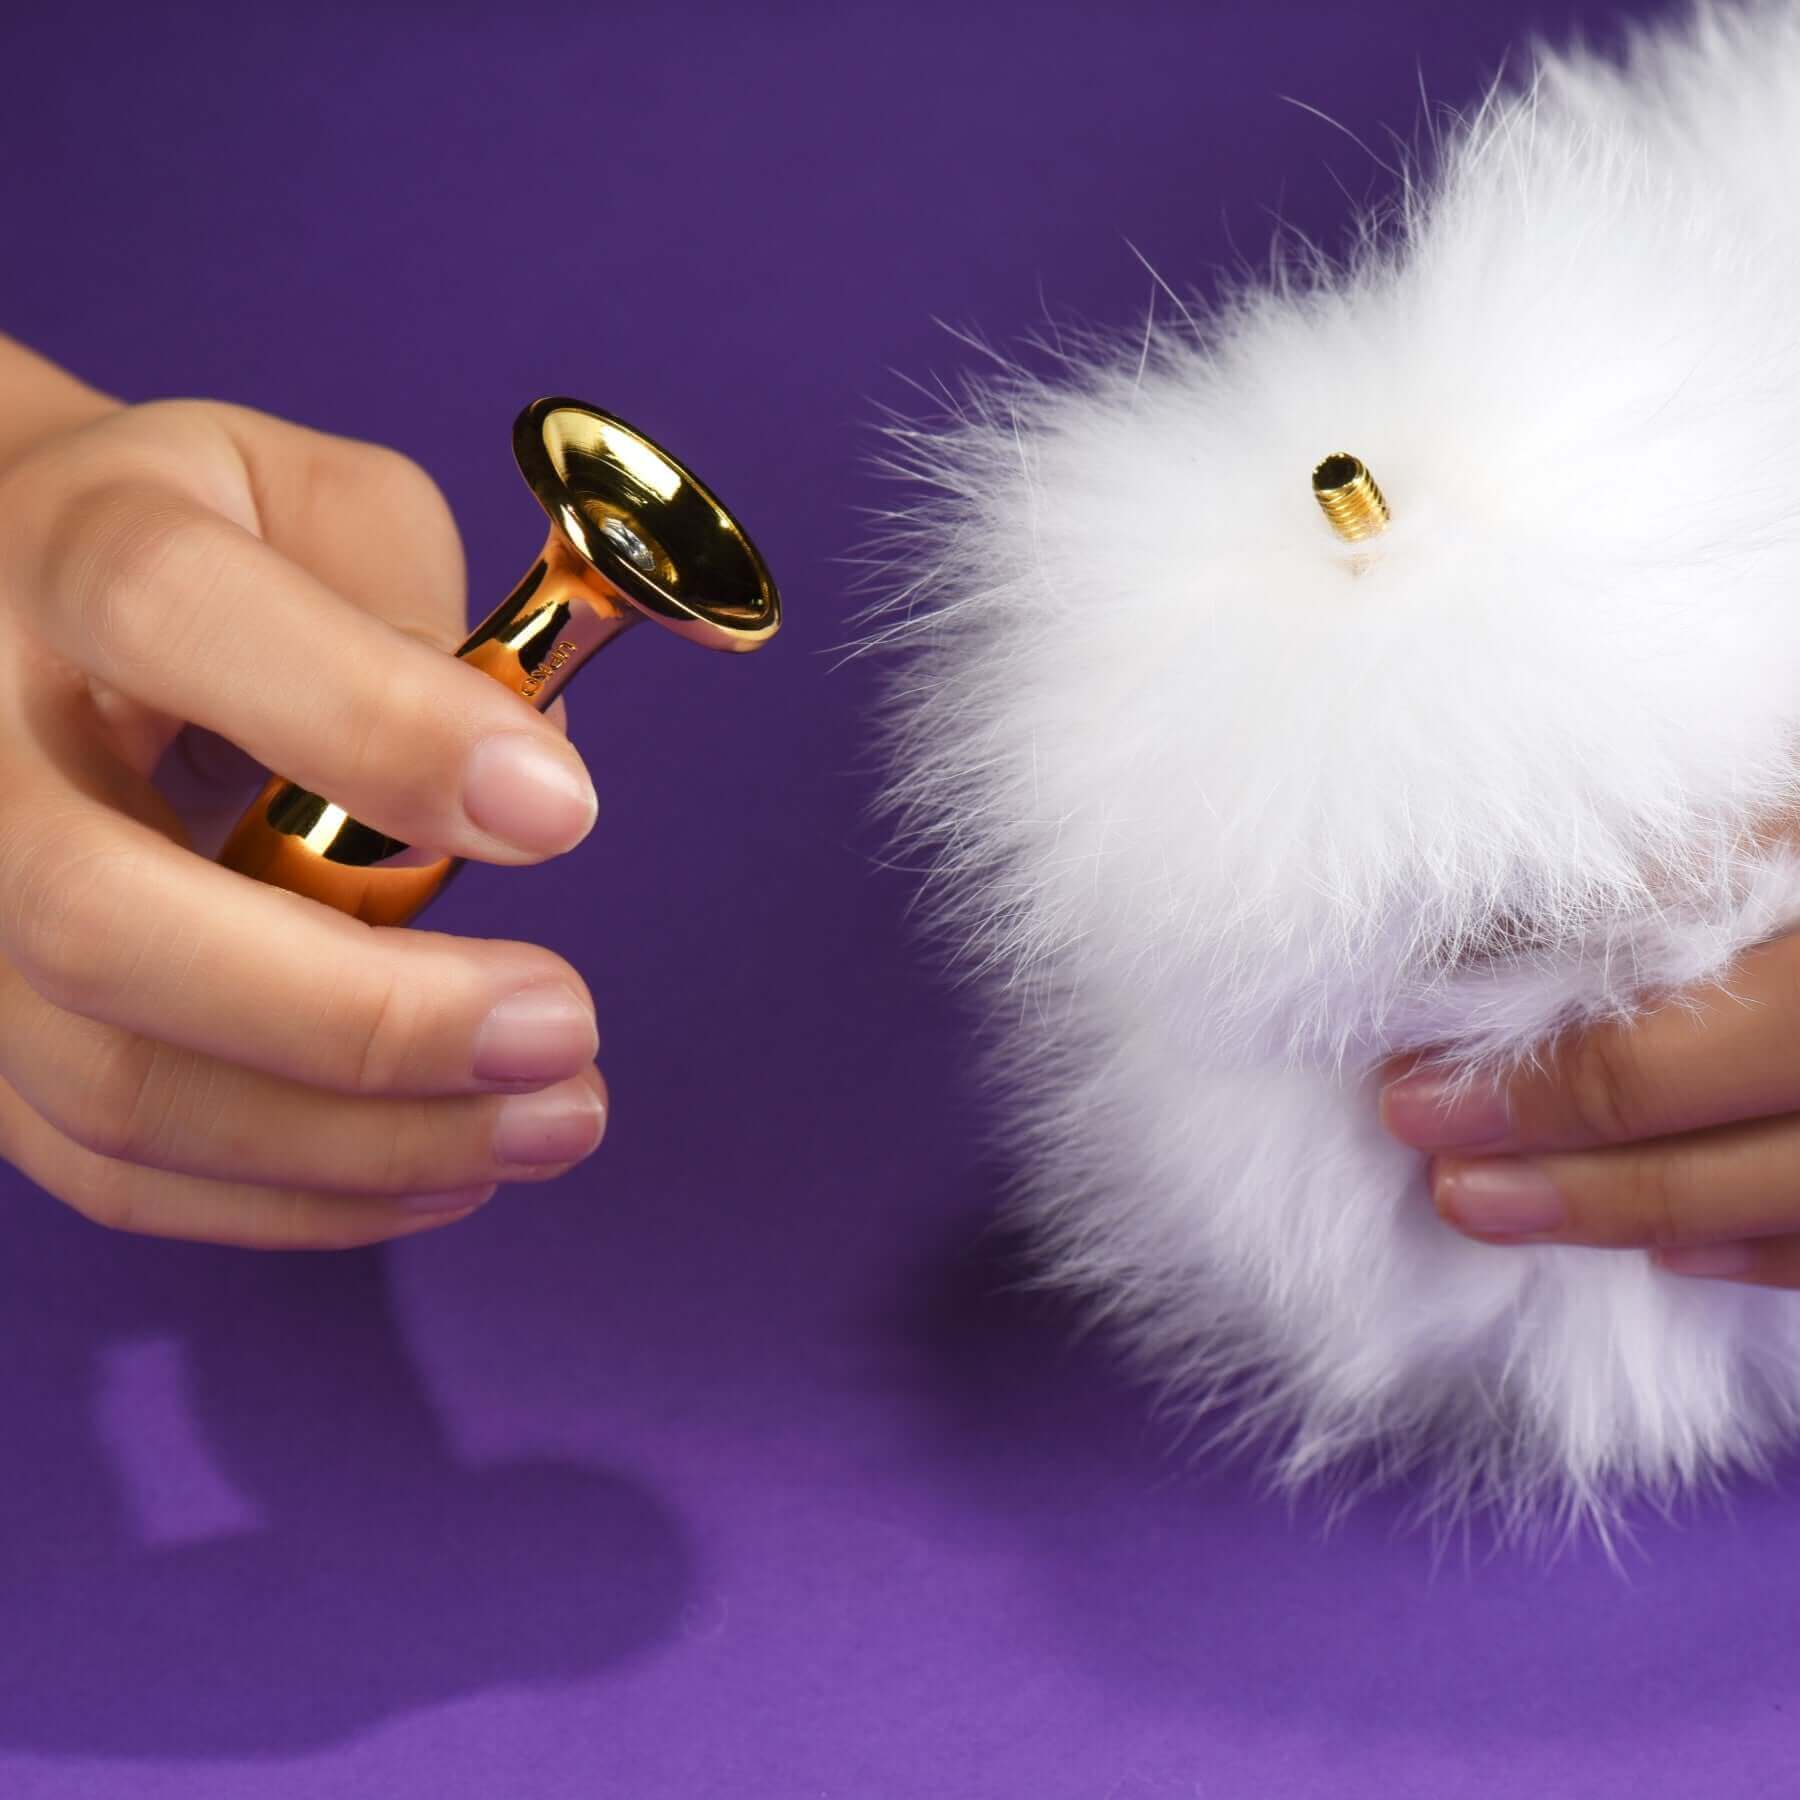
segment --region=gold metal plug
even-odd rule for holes
[[[766,565],[742,526],[707,487],[659,446],[615,416],[568,397],[550,397],[527,406],[514,424],[514,459],[549,519],[545,548],[512,592],[463,644],[457,656],[514,691],[522,703],[543,712],[590,658],[643,617],[708,649],[754,651],[780,627],[780,599]],[[381,925],[405,924],[437,894],[460,866],[457,859],[390,839],[317,794],[273,774],[220,853],[225,866]]]
[[[1384,495],[1364,464],[1354,456],[1340,451],[1326,457],[1315,468],[1312,475],[1313,493],[1328,522],[1340,538],[1354,542],[1377,534],[1388,528],[1392,516]]]

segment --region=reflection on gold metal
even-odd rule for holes
[[[516,420],[512,442],[520,469],[551,521],[543,552],[507,598],[468,638],[456,654],[543,711],[593,655],[643,616],[707,648],[747,652],[766,642],[780,626],[780,597],[751,539],[714,494],[658,446],[617,418],[566,397],[534,402]],[[236,826],[219,859],[235,870],[325,902],[374,924],[404,924],[438,893],[460,865],[457,859],[404,845],[352,819],[340,808],[276,775]]]
[[[1341,451],[1325,458],[1315,467],[1312,477],[1313,492],[1323,513],[1339,537],[1347,541],[1358,541],[1386,530],[1391,517],[1388,505],[1373,477],[1359,459]]]

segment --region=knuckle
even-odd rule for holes
[[[399,1076],[412,1062],[425,1027],[425,1010],[413,984],[403,979],[397,971],[388,970],[364,984],[358,992],[346,1032],[347,1085],[355,1094],[383,1095],[397,1087]]]
[[[7,1158],[29,1179],[87,1221],[106,1229],[129,1232],[139,1230],[143,1171],[90,1153],[66,1134],[50,1114],[6,1084],[0,1083],[0,1140]]]
[[[267,1215],[260,1228],[263,1247],[279,1249],[306,1249],[332,1247],[321,1242],[319,1208],[316,1197],[305,1190],[289,1188],[277,1191],[269,1197]]]
[[[409,534],[423,533],[433,549],[441,543],[460,551],[450,505],[439,484],[419,462],[390,446],[366,440],[338,440],[347,457],[346,470],[356,484],[360,501],[387,517],[404,522]]]
[[[387,1103],[394,1108],[378,1137],[378,1146],[373,1161],[365,1164],[367,1189],[371,1194],[389,1197],[413,1191],[432,1177],[434,1163],[441,1160],[452,1139],[437,1127],[437,1113],[429,1100],[406,1100]]]
[[[383,519],[406,536],[434,565],[440,556],[448,557],[458,578],[461,573],[461,547],[449,502],[435,479],[416,460],[388,445],[361,439],[331,438],[322,440],[304,469],[309,505],[332,513],[349,504],[360,513]]]
[[[455,666],[451,658],[434,654],[421,669],[399,658],[383,672],[379,706],[361,706],[343,720],[343,734],[334,759],[344,782],[378,790],[385,796],[389,813],[402,818],[428,818],[443,814],[449,806],[461,768],[460,721],[453,693],[447,697],[442,686]]]
[[[86,1085],[78,1117],[62,1121],[63,1132],[84,1148],[110,1160],[138,1164],[155,1161],[167,1131],[168,1108],[158,1102],[158,1048],[147,1040],[125,1037],[105,1051]]]
[[[347,510],[360,518],[379,519],[391,534],[404,536],[409,545],[418,585],[404,584],[392,597],[414,592],[419,604],[405,607],[393,620],[439,647],[451,647],[464,633],[463,598],[466,575],[461,539],[450,504],[437,482],[416,460],[386,445],[356,439],[327,439],[310,463],[310,505],[332,518]]]
[[[1671,1146],[1634,1158],[1628,1193],[1630,1228],[1627,1241],[1655,1248],[1672,1247],[1689,1242],[1693,1236],[1692,1201],[1693,1192],[1692,1171],[1685,1155]]]
[[[228,558],[235,531],[227,522],[174,495],[157,493],[140,485],[124,484],[74,494],[65,505],[48,547],[50,590],[64,596],[64,610],[77,642],[87,644],[110,665],[129,668],[150,665],[179,654],[182,634],[205,609],[191,603],[215,587]],[[180,593],[188,603],[177,609],[158,603],[159,594]]]
[[[1642,1134],[1644,1111],[1638,1072],[1633,1066],[1624,1032],[1599,1031],[1587,1034],[1575,1047],[1565,1068],[1563,1085],[1575,1126],[1586,1136],[1605,1143],[1623,1140]]]
[[[407,455],[389,446],[373,442],[357,441],[352,448],[359,483],[378,500],[409,512],[424,510],[447,513],[448,507],[440,488],[424,467]]]
[[[142,884],[138,855],[128,847],[86,838],[65,838],[52,829],[40,833],[34,845],[14,855],[5,928],[12,959],[30,985],[53,1004],[76,1013],[90,1012],[116,983],[108,977],[106,947],[118,933],[121,910]]]

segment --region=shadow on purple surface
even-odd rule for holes
[[[19,1233],[0,1283],[0,1347],[13,1378],[0,1391],[0,1425],[10,1469],[0,1488],[0,1584],[7,1626],[0,1648],[0,1745],[83,1755],[240,1756],[317,1747],[407,1709],[511,1682],[577,1677],[644,1650],[670,1629],[690,1580],[685,1535],[668,1506],[621,1472],[535,1458],[473,1467],[453,1456],[395,1325],[381,1253],[271,1259],[106,1239],[44,1207]],[[251,1519],[193,1541],[150,1543],[96,1423],[96,1369],[108,1346],[162,1330],[176,1335],[193,1429]],[[153,1448],[158,1469],[177,1459],[167,1441]]]
[[[892,1326],[922,1367],[915,1476],[942,1486],[954,1529],[1016,1564],[1024,1593],[1069,1655],[1130,1715],[1168,1709],[1241,1720],[1261,1716],[1326,1732],[1503,1750],[1525,1731],[1637,1746],[1654,1741],[1675,1716],[1716,1720],[1781,1710],[1800,1672],[1791,1621],[1800,1602],[1800,1481],[1791,1467],[1772,1485],[1747,1483],[1681,1521],[1638,1515],[1617,1564],[1585,1541],[1550,1559],[1496,1544],[1474,1527],[1449,1556],[1413,1518],[1406,1490],[1376,1492],[1339,1515],[1314,1495],[1288,1506],[1267,1491],[1254,1464],[1183,1436],[1058,1298],[1031,1287],[1025,1245],[992,1219],[1001,1178],[988,1171],[963,1223],[907,1281]]]

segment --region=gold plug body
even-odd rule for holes
[[[544,711],[586,662],[642,618],[710,649],[743,652],[761,647],[780,627],[780,601],[774,582],[749,536],[716,495],[658,445],[615,416],[561,395],[533,403],[514,422],[513,447],[518,466],[550,521],[544,549],[513,591],[465,641],[457,656],[512,690],[523,704]],[[223,865],[381,925],[403,925],[437,895],[460,866],[458,859],[390,839],[317,794],[273,774],[220,853]]]
[[[1392,518],[1388,504],[1377,483],[1361,460],[1343,451],[1327,456],[1313,469],[1312,485],[1315,498],[1335,533],[1344,541],[1356,542],[1386,530]]]

